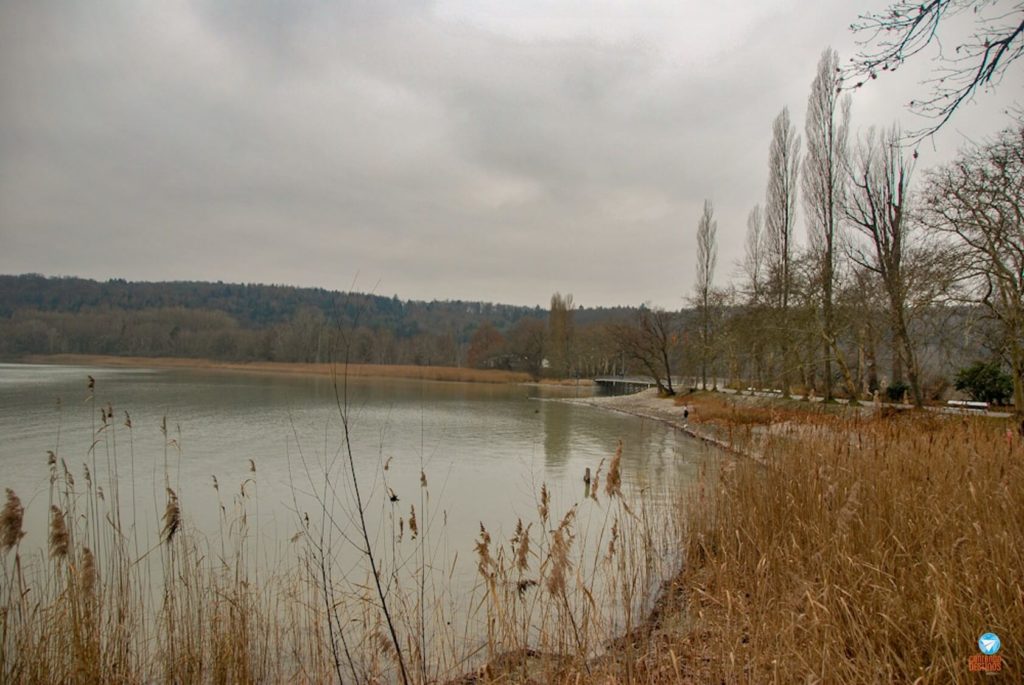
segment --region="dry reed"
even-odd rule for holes
[[[1019,681],[1024,653],[1024,592],[1019,571],[1024,565],[1024,447],[997,420],[910,413],[876,417],[853,411],[827,415],[819,411],[755,409],[763,420],[758,431],[743,431],[750,423],[744,407],[699,401],[694,416],[730,433],[746,449],[760,452],[768,468],[744,458],[723,468],[712,497],[692,501],[689,511],[688,568],[683,578],[699,648],[686,650],[700,668],[701,681],[754,683],[827,682],[860,683],[894,682],[943,683],[967,681],[969,656],[977,653],[977,636],[990,630],[1004,637],[1002,677]]]
[[[25,357],[24,362],[139,368],[172,368],[255,373],[317,375],[331,377],[342,372],[342,366],[326,363],[272,362],[226,362],[203,359],[161,357],[130,357],[95,355],[60,354],[56,355],[33,355]],[[347,364],[344,373],[351,377],[384,378],[456,382],[495,383],[523,383],[533,381],[529,373],[502,370],[436,366],[361,364]]]

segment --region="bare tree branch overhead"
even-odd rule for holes
[[[1024,54],[1024,2],[1008,2],[997,0],[930,0],[924,3],[901,0],[891,4],[882,11],[862,14],[850,29],[861,38],[861,50],[845,69],[851,88],[859,88],[882,73],[894,71],[932,45],[938,45],[939,55],[932,77],[922,83],[928,89],[925,94],[909,101],[908,105],[914,111],[932,119],[933,123],[911,134],[917,140],[934,133],[947,123],[962,104],[971,100],[980,89],[995,89],[1014,62]],[[973,14],[973,26],[967,39],[946,45],[942,39],[951,37],[945,30],[953,16]]]

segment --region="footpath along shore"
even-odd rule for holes
[[[617,396],[603,396],[560,400],[618,412],[667,424],[686,434],[730,452],[766,464],[764,450],[769,440],[780,438],[787,441],[803,440],[833,432],[834,428],[820,419],[828,415],[866,418],[912,410],[910,405],[868,403],[852,406],[845,403],[825,406],[821,402],[716,391],[697,391],[666,398],[658,395],[656,389],[652,388],[634,394]],[[926,406],[926,412],[939,415],[967,416],[1003,419],[1011,417],[1011,413],[1003,411],[981,411],[945,406]],[[1024,422],[1018,430],[1024,436]]]

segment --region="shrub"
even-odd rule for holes
[[[904,382],[900,381],[891,384],[886,388],[885,392],[887,399],[891,402],[902,402],[904,397],[910,390],[910,386]]]
[[[957,390],[967,393],[973,400],[987,402],[994,404],[1005,404],[1012,394],[1012,378],[1000,368],[1000,363],[995,361],[985,363],[980,361],[960,370],[955,377],[955,386]]]

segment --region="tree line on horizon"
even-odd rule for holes
[[[630,319],[636,308],[575,306],[571,295],[553,297],[554,314],[542,308],[467,301],[417,301],[367,294],[284,286],[199,282],[129,282],[119,278],[107,281],[28,274],[0,276],[0,357],[11,359],[33,354],[86,354],[207,358],[226,361],[270,361],[316,363],[338,361],[346,355],[352,363],[466,366],[526,371],[536,376],[576,376],[610,372],[621,356],[606,332],[607,324]]]
[[[335,293],[315,289],[211,283],[137,283],[23,275],[0,277],[0,358],[14,359],[31,354],[77,354],[201,358],[226,361],[267,361],[321,363],[340,360],[346,355],[352,363],[452,366],[524,371],[535,377],[586,378],[606,374],[650,375],[669,393],[673,374],[716,383],[724,364],[734,375],[722,381],[738,387],[744,356],[749,358],[760,348],[742,349],[739,331],[747,320],[743,307],[720,300],[721,291],[708,288],[710,307],[692,306],[673,312],[647,307],[587,308],[576,305],[571,294],[554,293],[549,309],[474,302],[419,302],[355,293]],[[952,373],[970,358],[962,338],[934,338],[925,359],[939,380],[936,390],[946,390]],[[970,307],[932,312],[932,329],[944,330],[950,315],[969,322],[978,318]],[[875,363],[888,364],[888,350],[880,349]]]

